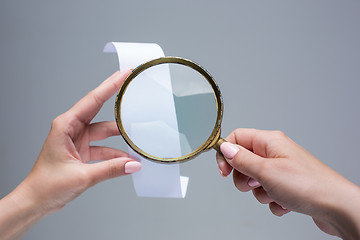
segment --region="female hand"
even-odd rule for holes
[[[27,229],[37,221],[47,215],[62,208],[67,203],[75,198],[90,187],[104,180],[132,173],[141,169],[141,164],[130,158],[127,153],[116,149],[100,146],[89,146],[91,141],[101,140],[119,134],[117,127],[115,122],[106,122],[90,123],[101,108],[105,101],[115,94],[130,71],[116,72],[99,86],[84,97],[67,112],[59,116],[53,121],[51,129],[38,158],[31,172],[16,189],[0,201],[0,239],[12,239],[20,237]],[[101,161],[96,163],[88,164],[92,161]]]
[[[236,187],[243,192],[252,190],[255,197],[261,204],[268,204],[272,213],[278,216],[294,211],[312,216],[315,222],[320,229],[327,233],[351,239],[360,239],[360,188],[343,177],[302,148],[280,131],[264,131],[253,129],[237,129],[226,138],[228,142],[221,144],[221,150],[225,158],[217,153],[217,159],[220,173],[224,176],[229,175],[234,167],[233,178]]]

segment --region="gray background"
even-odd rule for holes
[[[166,54],[186,57],[200,63],[212,73],[221,88],[225,105],[223,128],[224,137],[237,127],[251,127],[263,129],[280,129],[316,156],[355,183],[360,184],[359,173],[360,116],[359,112],[360,38],[360,1],[303,0],[299,1],[115,1],[18,1],[2,0],[0,4],[0,162],[0,195],[4,196],[20,183],[30,170],[40,150],[53,118],[65,111],[84,95],[117,69],[116,55],[102,53],[103,45],[109,41],[155,42],[162,46]],[[42,220],[25,235],[24,239],[253,239],[333,239],[316,228],[310,217],[294,213],[279,218],[272,215],[266,206],[258,203],[250,193],[241,193],[235,189],[230,178],[224,180],[218,173],[213,150],[182,166],[182,174],[191,178],[186,199],[152,199],[136,197],[130,177],[124,177],[99,184],[69,204],[61,211]],[[113,120],[113,98],[103,108],[96,120]],[[126,149],[124,141],[118,136],[101,143]]]

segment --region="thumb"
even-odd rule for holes
[[[88,169],[88,172],[92,181],[96,184],[105,180],[125,175],[133,173],[140,170],[141,168],[141,163],[130,158],[124,157],[119,157],[121,158],[116,158],[96,163],[90,164],[87,165]]]
[[[244,174],[253,178],[258,179],[259,177],[259,169],[262,164],[264,160],[265,159],[261,157],[241,146],[233,144],[229,142],[225,142],[221,144],[220,149],[226,160],[230,165],[238,171]]]

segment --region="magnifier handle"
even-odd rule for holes
[[[222,143],[227,142],[226,140],[220,137],[219,138],[213,147],[216,151],[222,155],[222,153],[220,149],[220,147]]]

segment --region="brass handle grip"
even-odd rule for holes
[[[216,151],[222,155],[222,153],[220,149],[221,144],[228,141],[226,141],[226,140],[220,137],[219,138],[218,140],[213,147]]]

